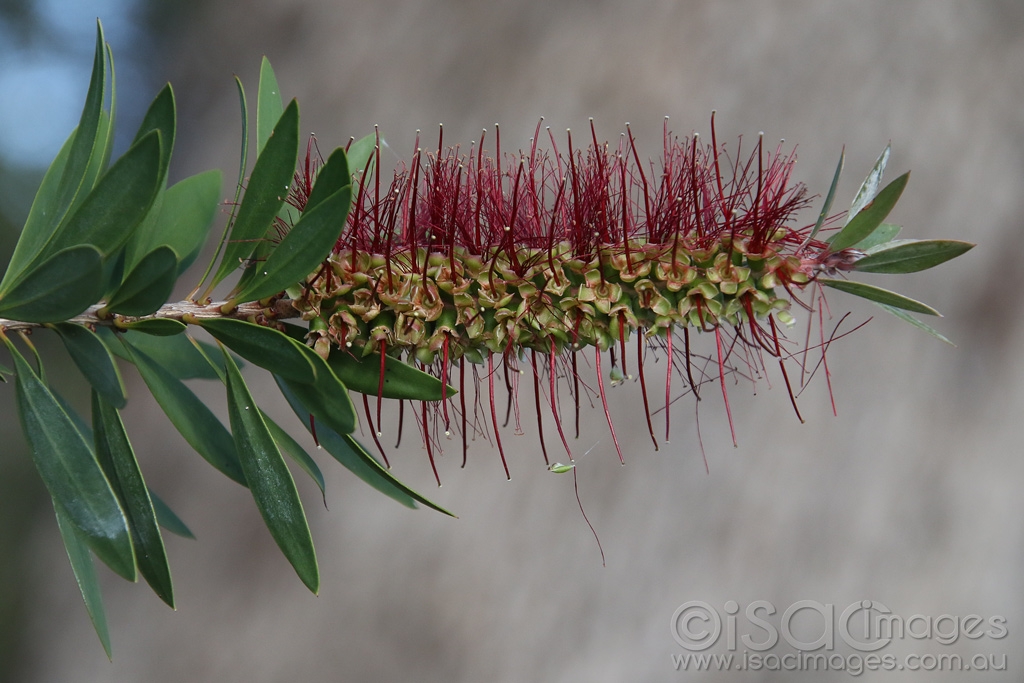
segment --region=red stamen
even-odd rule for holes
[[[460,383],[459,390],[460,402],[463,457],[461,467],[465,468],[468,455],[468,418],[466,408],[465,393],[465,377],[466,373],[464,365],[465,357],[460,357],[459,361]]]
[[[364,412],[372,438],[383,460],[386,467],[390,470],[390,465],[384,449],[383,449],[378,437],[378,432],[374,426],[373,421],[371,417],[368,399],[366,394],[362,394]]]
[[[779,360],[779,364],[792,405],[800,422],[804,424],[804,420],[801,415],[797,405],[795,396],[785,366],[785,362],[782,356],[777,330],[773,316],[768,317],[774,341],[775,349],[775,353]]]
[[[671,385],[673,357],[672,343],[673,337],[673,332],[670,326],[667,335],[667,360],[665,390],[665,414],[666,418],[665,433],[665,441],[669,444],[670,436],[670,417],[671,395]]]
[[[572,454],[564,434],[557,410],[556,393],[556,346],[554,337],[549,337],[550,345],[549,364],[550,386],[550,396],[551,408],[554,419],[559,435],[570,461],[573,460]]]
[[[422,402],[422,416],[423,424],[424,442],[427,452],[429,461],[436,481],[440,488],[441,484],[432,450],[432,439],[428,428],[427,413],[427,401]]]
[[[654,434],[645,381],[643,361],[643,354],[644,338],[642,334],[637,334],[637,359],[639,376],[643,401],[646,420],[650,435],[656,452],[659,450],[659,445]]]
[[[595,365],[600,396],[606,418],[617,453],[620,460],[620,463],[624,465],[624,460],[617,439],[607,402],[606,397],[601,366],[601,352],[599,347],[595,345]]]
[[[387,347],[385,339],[380,339],[380,362],[378,386],[376,410],[377,420],[377,425],[382,425],[381,416],[381,409],[386,366],[386,351]]]
[[[539,439],[544,460],[546,465],[551,465],[546,450],[543,429],[543,421],[541,411],[541,395],[536,356],[536,351],[531,348],[531,362],[533,370],[533,384],[535,399],[535,404],[538,428]]]
[[[399,415],[398,434],[395,446],[395,449],[399,449],[401,441],[403,432],[404,420],[404,411],[405,413],[404,405],[405,401],[403,399],[399,399]]]
[[[716,326],[714,329],[718,359],[719,377],[731,433],[733,443],[734,447],[738,447],[727,392],[725,380],[725,370],[721,339],[720,328]]]
[[[449,342],[450,336],[447,332],[444,334],[443,351],[443,357],[441,370],[442,392],[441,402],[443,409],[443,417],[445,425],[445,436],[450,435],[450,422],[448,410],[448,400],[447,396],[448,378],[449,354]]]
[[[507,479],[511,479],[508,467],[501,442],[495,403],[493,377],[494,379],[493,354],[488,354],[488,381],[490,409],[495,436],[495,440],[497,445],[502,463]]]
[[[315,445],[320,449],[320,444],[317,435],[316,430],[315,419],[312,413],[309,416],[309,421],[310,431],[314,441]]]

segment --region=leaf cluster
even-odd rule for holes
[[[451,514],[397,480],[352,435],[358,423],[349,391],[377,387],[379,364],[350,362],[340,350],[324,359],[303,342],[306,329],[277,322],[269,326],[260,311],[315,271],[329,254],[352,203],[352,177],[344,149],[336,149],[320,169],[301,218],[295,221],[284,205],[298,157],[299,113],[295,100],[284,107],[270,62],[263,58],[257,102],[257,159],[247,172],[248,115],[244,90],[238,81],[243,123],[242,157],[233,213],[194,295],[205,286],[205,294],[176,306],[166,304],[180,278],[200,255],[220,206],[222,176],[214,170],[166,186],[176,131],[175,99],[169,84],[157,94],[127,152],[111,163],[116,102],[113,60],[98,23],[93,72],[80,120],[45,175],[0,286],[0,337],[14,364],[4,374],[13,374],[19,417],[37,470],[51,496],[60,531],[89,615],[109,657],[110,639],[93,557],[130,582],[141,576],[161,600],[174,607],[174,591],[162,529],[191,538],[189,527],[148,487],[120,413],[129,402],[121,369],[132,366],[172,424],[195,451],[228,478],[248,488],[269,532],[302,581],[313,593],[319,590],[319,568],[305,512],[285,455],[325,493],[321,469],[302,444],[260,409],[241,372],[242,360],[272,373],[289,405],[330,455],[369,484],[409,508],[421,504]],[[91,388],[91,423],[82,419],[47,379],[44,362],[25,333],[34,327],[54,332]],[[440,400],[443,385],[435,378],[406,365],[391,382],[406,399]],[[225,426],[187,384],[199,379],[224,385],[229,423]],[[226,302],[210,307],[204,298],[227,278],[241,273]],[[207,333],[214,343],[198,339],[191,331]]]
[[[847,214],[844,226],[826,240],[828,254],[849,253],[853,260],[850,269],[861,272],[903,274],[926,270],[966,253],[976,245],[965,241],[933,239],[928,240],[896,239],[901,226],[884,222],[902,194],[911,174],[907,172],[880,189],[882,178],[890,157],[891,147],[887,145],[860,187]],[[878,286],[845,279],[818,277],[816,281],[825,286],[872,301],[888,312],[947,343],[952,343],[944,336],[909,313],[940,316],[938,311],[924,303]],[[832,184],[817,222],[808,239],[816,237],[830,210],[844,162],[842,154]]]

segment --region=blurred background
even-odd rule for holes
[[[611,407],[628,466],[619,466],[600,410],[586,411],[579,451],[596,446],[577,468],[580,495],[607,555],[607,568],[577,506],[571,477],[546,471],[528,414],[522,437],[503,432],[513,477],[506,482],[496,453],[478,441],[464,470],[455,444],[440,462],[443,489],[436,489],[425,454],[410,429],[391,459],[396,475],[461,515],[456,521],[426,510],[410,511],[377,494],[324,457],[328,511],[307,481],[300,481],[324,576],[319,597],[305,591],[268,535],[246,491],[213,472],[172,429],[134,375],[125,419],[148,481],[195,530],[198,540],[167,539],[179,610],[171,612],[143,585],[130,585],[101,570],[115,654],[109,663],[89,624],[43,488],[23,447],[10,384],[0,394],[0,679],[16,681],[380,681],[777,680],[847,680],[847,672],[678,673],[671,657],[683,653],[668,625],[678,605],[703,600],[725,617],[725,602],[768,601],[781,613],[802,599],[843,608],[862,600],[880,601],[898,615],[1006,617],[1006,638],[960,638],[952,645],[907,637],[884,651],[899,654],[1009,655],[1005,673],[864,672],[862,680],[1021,680],[1024,627],[1024,473],[1019,434],[1024,401],[1024,336],[1018,292],[1024,257],[1024,5],[1018,0],[862,0],[682,1],[271,0],[184,2],[133,0],[4,0],[0,7],[0,248],[9,253],[41,174],[80,115],[98,15],[117,59],[120,153],[163,81],[175,84],[180,128],[171,181],[211,167],[235,176],[240,131],[234,73],[255,97],[260,56],[270,57],[285,96],[300,99],[303,132],[316,132],[324,151],[380,127],[396,162],[411,155],[417,128],[431,141],[444,121],[446,142],[465,145],[499,121],[507,150],[526,145],[541,115],[556,132],[595,120],[599,137],[614,140],[629,120],[643,155],[658,158],[664,115],[678,134],[707,133],[713,109],[720,139],[733,146],[737,135],[798,145],[797,178],[824,196],[842,145],[848,158],[836,206],[846,206],[883,146],[893,141],[889,178],[912,168],[911,182],[891,220],[905,226],[902,237],[966,238],[979,246],[960,260],[898,281],[900,291],[944,312],[936,326],[959,345],[954,349],[852,297],[831,296],[833,311],[871,324],[833,346],[829,358],[838,416],[833,417],[822,376],[799,398],[806,425],[796,421],[782,385],[731,388],[739,447],[733,449],[720,397],[711,392],[699,411],[707,473],[689,398],[674,405],[672,443],[654,453],[632,382],[611,390]],[[252,372],[253,391],[273,416],[290,415],[271,383]],[[197,386],[224,418],[222,391]]]

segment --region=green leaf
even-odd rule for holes
[[[823,285],[879,303],[914,312],[931,315],[940,316],[938,311],[922,303],[894,292],[875,286],[847,280],[838,280],[820,277],[815,280]]]
[[[871,233],[866,237],[853,245],[853,248],[863,251],[868,251],[878,246],[886,243],[894,239],[900,232],[901,226],[889,223],[882,223]]]
[[[308,212],[339,190],[352,183],[350,170],[345,152],[342,148],[337,148],[332,153],[325,164],[321,167],[317,174],[314,186],[304,208],[304,212]],[[339,226],[338,235],[341,231],[343,223]]]
[[[166,552],[154,508],[131,445],[117,411],[93,390],[92,397],[93,428],[97,458],[122,506],[127,516],[138,569],[158,597],[174,609],[173,590]]]
[[[196,323],[225,345],[243,358],[276,374],[282,375],[290,380],[308,384],[316,382],[317,377],[313,357],[319,359],[311,349],[275,329],[240,320],[225,318],[198,319]]]
[[[885,304],[877,303],[875,304],[900,319],[926,332],[941,341],[954,347],[956,346],[952,341],[931,327],[910,315],[904,311]]]
[[[337,377],[326,361],[314,353],[308,356],[316,369],[317,377],[315,384],[305,384],[284,379],[306,407],[308,414],[312,413],[321,422],[329,426],[340,434],[348,434],[355,430],[357,419],[354,406],[349,395],[347,388]],[[298,342],[302,339],[305,332],[300,326],[283,323],[285,333]]]
[[[385,356],[383,398],[429,401],[442,400],[442,383],[439,379],[412,366],[397,358]],[[365,357],[357,358],[345,349],[332,349],[328,363],[340,381],[352,391],[375,396],[378,394],[380,374],[380,353],[373,353]],[[456,389],[450,386],[444,394],[449,397],[458,393]]]
[[[126,404],[127,397],[122,377],[108,348],[96,334],[84,326],[70,323],[59,323],[53,326],[60,337],[73,361],[94,389],[112,405],[122,409]]]
[[[356,439],[347,434],[340,437],[350,452],[372,470],[375,475],[388,480],[403,493],[426,506],[451,517],[457,517],[456,515],[426,498],[391,476],[390,472],[379,464]]]
[[[840,177],[844,166],[845,158],[845,147],[841,152],[840,158],[836,168],[832,182],[821,211],[815,224],[811,232],[805,241],[807,242],[814,239],[827,218],[832,206]]]
[[[853,246],[873,233],[886,217],[897,202],[905,187],[910,175],[908,172],[893,181],[878,193],[872,201],[863,207],[849,223],[829,240],[829,252],[834,253]]]
[[[110,256],[126,243],[152,207],[161,183],[160,170],[162,142],[159,131],[152,131],[137,142],[102,176],[96,186],[78,208],[57,231],[41,253],[40,258],[71,246],[90,244],[96,246],[105,257]]]
[[[372,168],[371,160],[375,154],[377,143],[377,134],[370,134],[351,144],[347,151],[348,166],[353,174],[365,172],[369,173]]]
[[[245,486],[246,481],[231,435],[203,402],[169,371],[122,335],[122,340],[145,383],[162,409],[175,427],[196,452],[229,478]],[[159,337],[161,341],[180,339],[182,337]]]
[[[319,588],[319,574],[315,551],[306,518],[292,477],[259,410],[230,355],[224,350],[228,396],[228,407],[232,429],[235,435],[239,458],[257,506],[272,536],[303,582],[312,592],[317,593]]]
[[[109,100],[109,115],[106,110],[101,109],[95,144],[86,172],[82,187],[83,191],[79,192],[67,215],[73,214],[79,204],[90,190],[94,188],[97,180],[108,168],[114,146],[116,114],[116,81],[113,57],[112,51],[109,44],[104,44],[105,65],[109,73],[104,89],[104,104]],[[106,92],[109,88],[109,98]]]
[[[236,216],[236,209],[240,204],[240,199],[247,169],[248,143],[248,115],[244,87],[240,79],[235,75],[235,82],[240,104],[242,126],[239,171],[233,199],[230,205],[232,208],[230,216],[222,232],[214,254],[195,289],[197,293],[212,271],[218,259],[226,245],[230,230],[234,224]],[[214,287],[216,282],[209,285],[203,297],[208,296]]]
[[[344,225],[351,202],[351,184],[334,193],[311,210],[305,211],[301,218],[257,269],[256,274],[249,283],[233,300],[239,302],[255,301],[274,295],[301,281],[316,269],[330,253]]]
[[[953,240],[914,240],[884,248],[880,248],[854,263],[854,269],[863,272],[888,273],[909,273],[929,269],[969,251],[975,244]]]
[[[172,336],[177,335],[183,332],[187,329],[186,325],[177,320],[165,318],[154,318],[125,323],[121,323],[125,330],[132,330],[150,335],[159,336]]]
[[[174,534],[191,540],[195,540],[195,536],[188,527],[172,509],[154,491],[148,490],[157,519],[161,527]]]
[[[356,428],[357,420],[354,407],[346,389],[326,364],[317,370],[317,381],[314,385],[282,379],[299,398],[307,410],[307,414],[313,414],[318,421],[329,426],[340,434],[351,433]]]
[[[132,329],[121,335],[132,347],[142,351],[175,378],[182,380],[189,379],[220,379],[217,369],[221,353],[216,348],[204,342],[194,342],[188,335],[166,336],[152,336],[148,331]],[[98,333],[114,354],[132,363],[132,357],[109,328],[96,328]],[[208,357],[198,350],[197,345],[211,353]]]
[[[33,200],[28,216],[0,287],[0,291],[5,290],[7,284],[14,281],[21,275],[23,270],[42,247],[56,228],[53,215],[56,211],[57,194],[60,190],[59,184],[62,180],[70,151],[76,139],[77,129],[69,136],[48,168]]]
[[[85,438],[55,397],[41,381],[12,343],[4,336],[5,342],[14,360],[17,374],[16,395],[23,431],[29,444],[33,460],[48,491],[76,528],[86,536],[89,545],[100,559],[119,575],[129,580],[136,579],[135,560],[125,515]]]
[[[259,241],[263,239],[284,201],[293,178],[298,156],[299,117],[297,103],[293,99],[282,115],[264,149],[257,159],[222,258],[221,263],[213,279],[212,287],[220,282],[229,274],[235,271],[253,252]]]
[[[82,312],[102,296],[102,280],[103,266],[100,252],[92,245],[82,245],[66,249],[55,254],[28,273],[8,292],[0,296],[0,315],[15,320],[38,323],[43,323],[67,320]]]
[[[354,438],[344,437],[329,426],[322,423],[316,423],[316,439],[334,458],[353,474],[366,482],[383,494],[409,508],[415,508],[417,500],[430,508],[448,515],[457,516],[433,503],[396,479],[385,469]],[[309,411],[288,384],[279,377],[273,377],[295,414],[309,431]]]
[[[325,483],[323,475],[319,467],[297,441],[267,415],[263,413],[263,418],[267,425],[275,442],[279,448],[289,455],[292,459],[317,485],[323,497],[325,494]],[[324,502],[326,507],[326,498],[324,497]]]
[[[176,116],[174,95],[171,87],[168,83],[151,103],[135,136],[134,142],[139,142],[144,136],[152,131],[160,131],[161,151],[158,167],[157,193],[146,215],[126,242],[124,270],[129,271],[136,267],[142,258],[151,252],[156,245],[148,244],[161,214],[169,165],[173,150],[176,132]],[[112,283],[112,287],[120,284],[118,280]]]
[[[178,263],[175,253],[170,247],[160,246],[139,261],[110,299],[104,310],[127,316],[143,316],[148,315],[159,309],[169,299],[177,280],[178,272]]]
[[[97,20],[97,35],[92,75],[79,124],[50,167],[36,196],[29,216],[0,287],[0,293],[8,291],[10,285],[20,278],[30,263],[35,260],[70,210],[80,192],[88,193],[91,187],[84,187],[88,170],[95,155],[102,155],[105,151],[100,140],[100,124],[107,83],[107,61],[102,26]]]
[[[261,154],[283,112],[283,101],[275,74],[268,59],[264,56],[261,63],[257,96],[257,154]]]
[[[71,566],[82,595],[88,614],[108,658],[112,657],[110,637],[100,588],[93,561],[86,541],[62,509],[61,505],[54,501],[54,506],[59,528]]]
[[[162,172],[161,181],[165,180],[173,150],[176,131],[176,113],[175,100],[172,87],[168,82],[154,99],[147,111],[133,141],[133,144],[142,140],[146,135],[155,130],[160,132],[162,145],[159,166]]]
[[[160,245],[171,247],[178,259],[178,275],[182,273],[195,261],[207,239],[210,227],[219,207],[223,175],[216,169],[185,178],[165,191],[159,214],[150,232],[138,236],[137,248],[139,256],[151,252]]]
[[[859,188],[846,218],[846,222],[848,225],[864,207],[875,198],[890,156],[891,143],[883,151]]]

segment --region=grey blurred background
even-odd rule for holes
[[[740,448],[732,448],[719,396],[710,391],[699,415],[709,474],[698,446],[691,400],[676,403],[671,444],[654,454],[638,406],[639,388],[628,383],[610,392],[627,466],[619,467],[600,410],[587,411],[579,450],[598,445],[578,466],[580,494],[607,553],[607,568],[576,506],[571,477],[545,471],[528,409],[522,437],[504,433],[513,479],[506,483],[496,454],[479,441],[463,471],[454,444],[441,463],[440,491],[411,429],[392,459],[396,474],[461,515],[456,521],[425,510],[412,512],[376,494],[323,457],[330,510],[324,510],[313,487],[301,482],[324,576],[320,596],[307,594],[268,536],[246,491],[217,475],[171,429],[138,382],[125,417],[150,484],[190,523],[199,540],[167,539],[179,608],[172,613],[145,588],[102,574],[116,658],[108,663],[87,619],[42,488],[23,449],[10,386],[1,387],[0,534],[0,678],[21,681],[391,681],[847,680],[849,673],[680,673],[669,618],[686,601],[745,605],[764,599],[782,611],[803,599],[843,608],[860,600],[878,600],[900,615],[1005,616],[1008,634],[1004,639],[903,639],[885,652],[1008,656],[1008,671],[963,674],[864,672],[862,680],[1021,680],[1024,637],[1024,468],[1019,437],[1024,398],[1024,334],[1019,321],[1024,198],[1024,7],[1020,0],[853,0],[542,2],[249,0],[202,2],[10,0],[0,3],[0,217],[0,246],[9,251],[40,173],[76,120],[87,83],[94,16],[102,17],[117,58],[120,132],[128,138],[163,81],[174,82],[180,125],[172,179],[215,166],[233,178],[239,137],[235,73],[254,97],[260,56],[269,55],[286,97],[299,97],[304,131],[317,133],[323,150],[380,128],[397,158],[410,156],[417,128],[431,141],[443,120],[446,141],[467,144],[500,121],[504,147],[525,146],[540,116],[555,130],[586,127],[592,115],[602,138],[614,139],[629,120],[645,155],[658,157],[663,115],[679,134],[706,133],[715,109],[720,139],[734,145],[735,135],[799,143],[797,177],[824,195],[842,144],[848,153],[839,202],[846,205],[886,142],[894,143],[889,178],[912,168],[912,180],[893,217],[908,237],[963,238],[980,246],[956,262],[899,281],[900,290],[945,312],[937,327],[960,345],[955,350],[859,301],[833,296],[833,311],[873,322],[833,347],[829,359],[839,416],[833,417],[821,376],[800,398],[806,425],[796,421],[783,388],[735,386],[730,393]],[[271,385],[254,373],[252,385],[272,415],[289,415]],[[224,415],[220,391],[202,390]]]

